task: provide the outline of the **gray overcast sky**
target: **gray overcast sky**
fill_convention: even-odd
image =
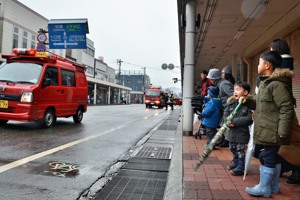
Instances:
[[[47,1],[35,0],[19,0],[20,2],[48,19],[79,18],[87,18],[89,25],[89,34],[86,36],[93,41],[96,49],[95,57],[103,56],[106,63],[110,66],[117,69],[118,67],[116,60],[121,59],[127,63],[122,63],[122,69],[127,70],[141,70],[141,66],[146,66],[146,73],[150,76],[152,84],[166,87],[180,87],[181,83],[173,84],[172,77],[180,78],[180,71],[176,67],[173,71],[160,69],[163,63],[172,63],[176,66],[180,65],[177,13],[177,1],[173,0],[88,0],[84,1],[80,0],[51,0]],[[125,64],[131,63],[136,65]]]

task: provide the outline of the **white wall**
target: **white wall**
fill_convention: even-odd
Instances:
[[[18,46],[22,48],[23,40],[23,32],[26,31],[27,33],[27,48],[30,48],[32,39],[32,34],[36,38],[39,28],[47,29],[48,20],[44,17],[37,13],[15,0],[0,0],[1,6],[1,12],[0,14],[2,18],[2,22],[3,27],[0,28],[2,32],[2,36],[1,40],[2,44],[1,53],[8,54],[12,52],[13,38],[13,31],[14,27],[19,28],[19,41]]]

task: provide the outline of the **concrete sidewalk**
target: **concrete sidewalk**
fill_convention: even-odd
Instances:
[[[245,192],[245,187],[252,187],[259,183],[259,161],[255,158],[252,159],[245,182],[243,180],[243,176],[232,176],[226,168],[232,159],[232,155],[228,148],[218,148],[211,153],[203,165],[195,172],[194,167],[203,151],[204,146],[206,143],[206,136],[204,136],[200,139],[197,139],[193,136],[182,136],[183,148],[182,147],[183,180],[183,199],[187,200],[206,199],[218,199],[222,200],[229,199],[229,200],[236,199],[265,199],[267,198],[260,198],[251,196]],[[287,177],[290,173],[282,175],[284,176],[280,178],[281,190],[280,194],[273,194],[272,197],[267,199],[294,200],[300,200],[300,185],[286,184]],[[195,131],[198,129],[195,125]]]

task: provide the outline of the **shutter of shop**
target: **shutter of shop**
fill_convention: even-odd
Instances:
[[[297,107],[295,108],[298,119],[300,119],[300,28],[298,28],[290,34],[290,38],[286,41],[290,41],[291,54],[294,58],[294,70],[295,76],[293,79],[293,93],[297,103]]]

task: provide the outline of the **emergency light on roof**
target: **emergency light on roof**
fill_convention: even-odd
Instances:
[[[30,56],[41,57],[49,58],[52,56],[47,52],[37,52],[36,49],[32,49],[18,48],[14,48],[13,50],[13,54],[17,55],[18,56],[22,55],[26,56]]]
[[[73,65],[81,70],[85,71],[86,70],[86,66],[83,65],[75,62],[73,62],[55,54],[50,52],[37,52],[37,50],[35,49],[16,48],[15,48],[13,50],[13,54],[17,56],[23,56],[38,57],[44,60],[47,60],[47,62],[54,63],[55,63],[58,61],[66,62]],[[15,58],[15,56],[11,55],[1,54],[1,57],[4,58],[8,59]]]
[[[36,50],[34,49],[17,48],[14,48],[13,51],[14,54],[17,55],[22,55],[35,56],[36,52]]]

